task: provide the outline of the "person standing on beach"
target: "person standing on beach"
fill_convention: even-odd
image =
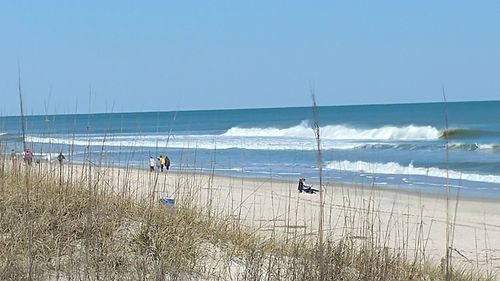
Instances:
[[[170,159],[165,155],[164,159],[165,163],[166,170],[169,170],[170,164]]]
[[[61,151],[60,153],[57,157],[58,163],[59,161],[60,166],[62,166],[65,159],[65,157]]]
[[[33,154],[31,150],[28,148],[23,151],[23,158],[26,164],[31,165],[32,163],[33,158]]]
[[[150,172],[153,172],[155,167],[155,159],[151,156],[150,155],[149,164]]]
[[[15,151],[16,150],[12,149],[10,155],[12,163],[12,166],[15,167],[16,165],[17,156]]]
[[[161,154],[159,159],[160,161],[160,170],[162,173],[165,165],[165,159]]]

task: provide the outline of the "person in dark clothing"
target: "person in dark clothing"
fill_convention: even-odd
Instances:
[[[300,178],[299,180],[298,187],[299,193],[303,193],[302,192],[313,194],[319,190],[315,189],[314,189],[310,186],[305,185],[305,178]]]
[[[60,153],[57,157],[57,159],[60,165],[62,166],[65,159],[65,157],[61,151]]]
[[[298,189],[299,193],[302,193],[304,189],[304,184],[303,180],[305,179],[301,178],[300,177],[298,185]]]
[[[169,168],[171,164],[171,162],[169,158],[165,155],[165,166],[168,171],[169,169]]]

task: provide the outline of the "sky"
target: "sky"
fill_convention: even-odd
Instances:
[[[157,111],[304,106],[311,106],[310,88],[314,88],[318,105],[426,102],[442,102],[442,86],[449,101],[480,100],[500,100],[500,1],[231,1],[46,1],[0,0],[0,116],[19,115],[18,82],[18,66],[19,62],[25,112],[29,114],[49,114],[107,112]]]

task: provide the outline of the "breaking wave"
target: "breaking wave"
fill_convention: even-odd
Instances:
[[[450,179],[464,180],[480,182],[500,183],[500,176],[492,175],[485,175],[469,173],[463,173],[459,171],[451,170],[447,171],[444,169],[433,167],[426,168],[424,167],[414,167],[412,163],[407,166],[403,166],[396,162],[380,163],[372,163],[361,161],[352,162],[350,161],[331,161],[325,167],[325,169],[334,170],[365,173],[382,174],[413,175],[437,177],[442,178],[446,178],[447,174]]]
[[[172,136],[168,141],[166,137],[155,135],[145,136],[121,136],[109,137],[105,139],[101,136],[68,138],[62,137],[51,137],[29,136],[27,141],[35,143],[42,143],[64,145],[89,146],[124,147],[156,147],[160,148],[197,149],[238,149],[261,150],[315,150],[313,140],[303,139],[282,139],[259,137],[256,138],[252,137],[245,138],[237,137],[223,137],[215,135],[186,135]],[[343,149],[351,149],[353,145],[347,144],[337,144],[334,148]]]
[[[481,150],[500,151],[500,144],[477,144],[478,148]]]
[[[105,139],[101,136],[66,138],[68,137],[56,137],[28,136],[27,141],[34,143],[42,143],[54,145],[98,146],[113,147],[148,147],[188,149],[190,148],[205,149],[236,149],[259,150],[291,150],[312,151],[316,149],[315,143],[314,139],[299,138],[253,137],[240,137],[209,135],[185,135],[173,136],[167,141],[166,137],[155,135],[145,135],[143,136],[121,136],[109,137]],[[365,143],[360,143],[329,141],[322,142],[322,149],[327,150],[335,149],[340,150],[367,149],[381,148],[374,143],[373,147]]]
[[[439,130],[431,126],[420,126],[410,125],[402,127],[390,126],[385,126],[378,128],[366,129],[354,128],[342,125],[329,125],[320,128],[322,139],[343,140],[438,140],[441,135]],[[246,128],[234,127],[226,131],[222,136],[256,137],[254,136],[267,137],[295,137],[314,138],[314,133],[309,124],[305,120],[298,125],[288,128]]]
[[[28,142],[50,144],[86,146],[129,147],[187,148],[210,149],[237,149],[260,150],[292,150],[309,151],[316,150],[316,144],[314,138],[255,136],[250,136],[244,137],[221,135],[182,135],[167,137],[155,135],[149,135],[137,136],[132,135],[128,136],[114,136],[105,138],[102,136],[51,137],[39,136],[27,136]],[[322,141],[322,150],[398,150],[402,151],[407,150],[441,150],[446,148],[443,143],[409,143],[405,142],[401,143],[395,143],[390,141],[382,142],[352,140],[333,140],[326,139]],[[467,151],[482,150],[492,152],[500,151],[500,144],[455,143],[449,143],[449,149]]]

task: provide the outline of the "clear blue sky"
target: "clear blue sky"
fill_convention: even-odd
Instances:
[[[27,114],[53,113],[139,111],[299,106],[311,105],[309,89],[312,80],[315,86],[318,104],[326,105],[441,101],[441,85],[445,86],[449,101],[500,99],[500,1],[182,1],[14,1],[2,0],[0,6],[0,115],[17,115],[19,111],[17,95],[17,59],[21,62],[22,84]],[[94,94],[89,105],[89,86]]]

